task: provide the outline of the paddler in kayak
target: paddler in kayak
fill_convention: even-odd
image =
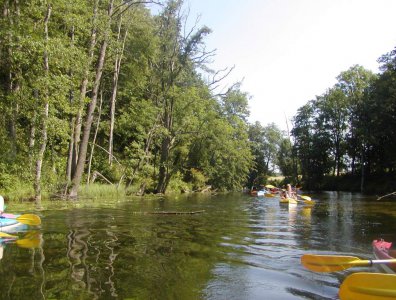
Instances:
[[[297,199],[297,195],[296,194],[293,190],[290,184],[287,184],[286,187],[286,197],[288,198]]]

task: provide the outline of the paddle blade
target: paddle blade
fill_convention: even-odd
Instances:
[[[361,260],[359,258],[350,256],[344,256],[322,255],[318,255],[306,254],[301,257],[301,264],[306,268],[313,271],[318,272],[330,272],[341,271],[349,268],[354,265],[358,265],[361,266],[370,264],[370,262]]]
[[[303,204],[310,205],[314,205],[315,203],[316,202],[312,200],[311,197],[302,195],[296,195],[302,199],[303,200],[299,200],[305,203]]]
[[[4,232],[0,232],[0,238],[16,238],[14,239],[18,238],[18,236],[12,235],[9,234]]]
[[[17,246],[18,246],[22,248],[38,248],[40,245],[40,240],[38,239],[21,239],[16,241]]]
[[[39,225],[41,224],[41,220],[39,216],[32,214],[24,214],[16,218],[17,221],[23,224],[32,225]]]
[[[396,275],[389,274],[375,273],[367,273],[363,272],[361,273],[355,273],[347,277],[343,282],[340,288],[339,293],[340,299],[345,300],[353,299],[366,300],[374,300],[379,299],[383,300],[392,299],[396,299]]]
[[[40,246],[41,242],[41,235],[37,232],[28,232],[23,238],[16,241],[17,246],[24,248],[37,248]]]
[[[315,201],[311,200],[304,200],[304,202],[303,200],[304,204],[312,206],[315,204]]]

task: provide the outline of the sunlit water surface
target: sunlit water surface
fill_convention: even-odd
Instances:
[[[197,195],[150,199],[82,200],[77,203],[54,202],[41,211],[30,211],[42,217],[42,225],[36,230],[41,237],[40,246],[34,249],[21,248],[14,243],[3,244],[2,255],[0,262],[0,299],[81,299],[337,299],[339,285],[349,273],[359,271],[378,271],[373,268],[351,268],[343,272],[329,273],[317,273],[304,269],[300,263],[301,256],[306,253],[348,255],[371,259],[371,243],[373,239],[382,238],[396,241],[396,203],[391,201],[376,201],[376,197],[363,196],[359,194],[329,192],[310,196],[317,201],[314,207],[297,206],[293,207],[279,203],[277,198],[253,197],[239,193],[213,196]],[[202,212],[194,214],[164,214],[160,212]],[[23,239],[25,232],[18,235]]]

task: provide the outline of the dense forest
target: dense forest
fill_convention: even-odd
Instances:
[[[396,145],[393,140],[396,134],[396,49],[379,58],[381,74],[374,74],[360,66],[356,65],[341,73],[337,78],[337,83],[322,95],[318,96],[299,109],[295,117],[292,132],[295,141],[293,149],[294,154],[298,159],[297,173],[301,174],[306,188],[325,189],[352,190],[366,192],[396,190]]]
[[[249,123],[249,94],[241,89],[241,83],[237,82],[219,90],[232,69],[214,70],[210,67],[216,53],[205,46],[205,37],[211,33],[210,29],[195,22],[189,29],[193,16],[188,16],[181,0],[164,1],[76,0],[71,6],[68,1],[2,0],[0,23],[0,139],[0,192],[6,195],[16,191],[25,197],[32,197],[39,203],[43,195],[56,195],[69,199],[78,197],[79,189],[96,181],[121,188],[129,194],[164,193],[168,191],[239,190],[244,186],[264,183],[270,175],[281,173],[287,180],[311,189],[340,188],[345,177],[360,184],[352,189],[363,190],[371,178],[386,178],[388,191],[395,185],[396,145],[391,142],[396,130],[396,50],[379,58],[381,73],[375,74],[356,65],[339,75],[337,84],[299,109],[293,120],[291,132],[283,132],[274,124]],[[149,8],[154,6],[158,12],[154,14]]]

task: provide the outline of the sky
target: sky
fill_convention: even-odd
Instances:
[[[274,122],[281,130],[287,130],[298,109],[317,95],[321,95],[334,85],[339,74],[357,64],[378,74],[377,58],[396,48],[396,0],[185,0],[184,10],[189,13],[189,22],[193,22],[199,17],[198,27],[206,25],[213,31],[205,40],[207,50],[216,50],[216,54],[210,67],[217,70],[235,67],[231,74],[223,81],[224,88],[237,81],[242,81],[241,90],[249,94],[250,123],[258,121],[264,126]]]

